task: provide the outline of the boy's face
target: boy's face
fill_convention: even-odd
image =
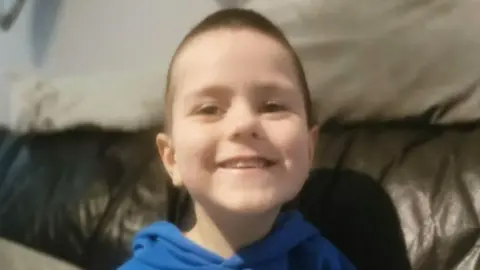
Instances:
[[[172,76],[174,91],[171,133],[169,137],[160,134],[156,140],[164,164],[176,185],[183,185],[189,192],[195,202],[206,208],[212,206],[239,213],[259,213],[275,209],[296,196],[307,178],[313,157],[316,129],[308,130],[303,98],[293,61],[289,53],[280,43],[265,35],[248,29],[232,30],[223,29],[204,33],[190,41],[177,58]]]

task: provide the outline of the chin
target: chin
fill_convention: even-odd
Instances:
[[[258,200],[250,199],[244,200],[231,200],[227,202],[219,203],[226,211],[243,215],[261,214],[264,213],[281,208],[283,204],[283,200],[279,201],[270,200],[262,199]]]

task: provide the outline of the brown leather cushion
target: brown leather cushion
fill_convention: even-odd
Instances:
[[[480,239],[480,152],[476,146],[480,140],[480,129],[476,127],[452,128],[448,129],[431,127],[415,128],[401,126],[369,125],[325,131],[320,138],[317,165],[324,168],[349,169],[366,174],[377,180],[388,194],[397,209],[413,269],[464,270],[477,269],[480,262],[480,251],[478,247]]]
[[[479,212],[480,155],[475,146],[480,139],[480,129],[452,129],[388,127],[383,125],[325,130],[320,136],[316,166],[323,169],[316,172],[305,188],[299,202],[299,207],[315,225],[361,267],[380,265],[385,269],[397,269],[395,265],[406,265],[406,254],[402,252],[403,240],[399,230],[403,233],[413,269],[465,270],[476,269],[480,256],[476,246],[480,235]],[[129,256],[131,236],[143,226],[157,219],[173,219],[183,211],[166,184],[166,176],[160,166],[153,145],[154,131],[131,133],[91,131],[85,132],[76,130],[52,135],[15,136],[5,131],[0,133],[0,235],[61,258],[87,269],[110,269]]]
[[[346,169],[314,169],[299,197],[298,207],[305,217],[317,227],[325,237],[333,243],[360,269],[374,269],[405,270],[411,269],[397,211],[389,196],[376,180],[367,175]]]

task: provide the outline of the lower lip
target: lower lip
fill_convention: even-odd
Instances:
[[[238,171],[249,171],[260,170],[264,170],[269,169],[275,166],[275,164],[274,164],[263,167],[246,167],[242,168],[230,167],[221,167],[219,168],[225,170]]]

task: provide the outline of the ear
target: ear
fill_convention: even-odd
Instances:
[[[316,150],[316,146],[319,133],[319,127],[316,125],[309,129],[309,157],[310,165],[313,166],[314,159]]]
[[[178,187],[182,185],[181,177],[178,172],[174,148],[171,140],[169,136],[164,133],[159,133],[156,137],[157,150],[164,166],[167,172],[172,180],[173,185]]]

